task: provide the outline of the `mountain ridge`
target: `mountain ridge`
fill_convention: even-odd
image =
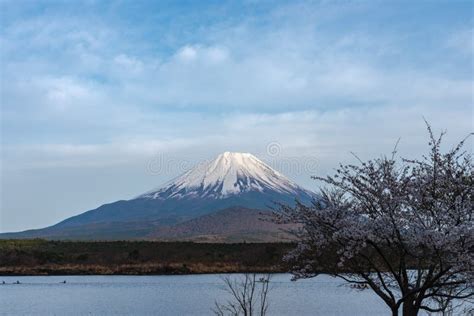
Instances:
[[[97,208],[66,219],[54,225],[41,229],[12,233],[6,233],[0,234],[0,238],[11,238],[88,239],[146,239],[153,238],[153,231],[169,227],[229,208],[265,211],[271,210],[280,203],[294,205],[296,200],[306,204],[310,203],[315,197],[314,193],[299,186],[249,153],[237,153],[225,152],[212,160],[196,166],[188,171],[168,182],[159,188],[151,190],[131,200],[122,200],[102,205]],[[237,218],[232,214],[233,220]]]

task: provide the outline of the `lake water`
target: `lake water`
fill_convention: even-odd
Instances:
[[[220,275],[188,275],[186,276],[46,276],[24,277],[0,277],[0,283],[4,280],[7,284],[0,284],[0,315],[123,315],[127,314],[144,315],[211,315],[215,300],[223,301],[229,297],[225,291]],[[269,295],[270,304],[269,315],[390,315],[384,304],[369,291],[359,291],[346,286],[338,279],[326,276],[292,282],[289,274],[277,274],[271,279],[272,289]],[[18,280],[21,284],[11,284]],[[67,284],[61,284],[64,279]]]

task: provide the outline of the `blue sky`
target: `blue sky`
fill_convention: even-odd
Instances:
[[[131,198],[175,176],[195,163],[226,150],[252,152],[304,186],[316,190],[318,185],[309,178],[312,174],[326,175],[341,162],[352,161],[351,151],[366,159],[390,152],[398,137],[400,154],[407,156],[419,155],[425,149],[426,139],[423,117],[430,121],[436,130],[448,129],[447,144],[452,144],[473,130],[473,4],[469,1],[196,1],[2,1],[0,39],[2,156],[0,232],[42,227],[111,201]],[[269,144],[278,144],[278,155],[268,154]]]

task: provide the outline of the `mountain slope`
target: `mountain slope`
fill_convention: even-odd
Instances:
[[[249,209],[268,210],[274,207],[275,203],[294,204],[296,199],[308,204],[314,197],[313,193],[302,188],[252,155],[245,153],[234,153],[226,152],[211,161],[200,164],[159,188],[150,191],[130,200],[123,200],[103,205],[95,209],[67,219],[55,225],[42,229],[16,233],[0,234],[0,238],[20,238],[43,237],[53,239],[112,239],[149,238],[151,232],[159,228],[172,226],[211,213],[228,208],[236,207]]]
[[[293,225],[280,225],[271,221],[272,212],[238,207],[234,207],[225,209],[180,223],[170,226],[157,227],[149,236],[155,239],[176,240],[187,240],[205,242],[224,242],[263,241],[267,242],[287,240],[291,240],[291,236],[285,231],[293,227]]]

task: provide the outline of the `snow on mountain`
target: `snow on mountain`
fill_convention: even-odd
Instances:
[[[291,181],[283,175],[273,169],[253,155],[249,153],[226,152],[221,154],[214,160],[200,164],[187,172],[165,184],[164,186],[146,193],[137,198],[155,199],[182,198],[209,198],[220,199],[249,192],[267,192],[269,191],[284,194],[298,194],[302,192],[311,194]]]

